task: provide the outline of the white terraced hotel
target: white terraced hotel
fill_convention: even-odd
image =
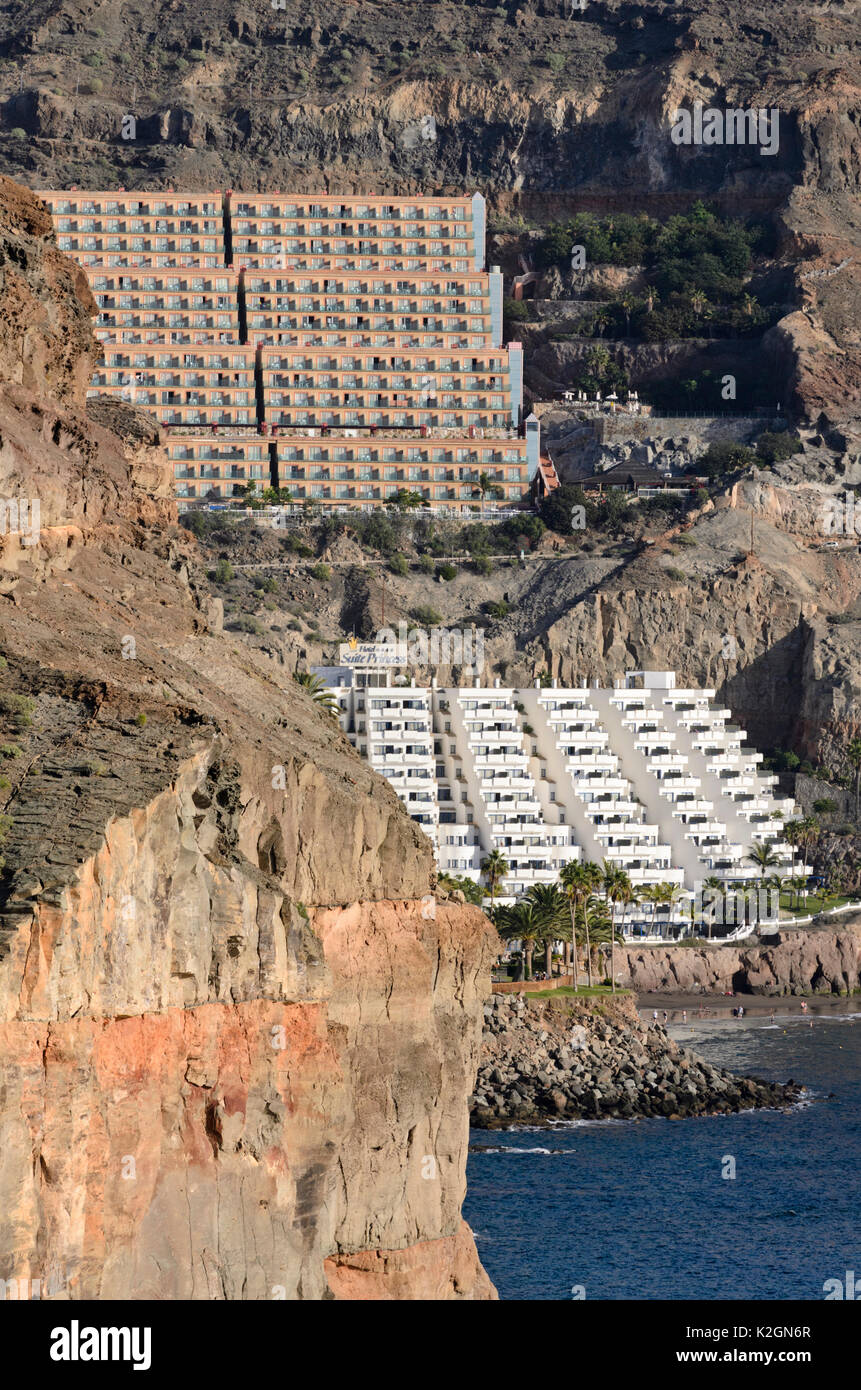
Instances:
[[[769,843],[780,874],[799,869],[792,846],[783,839],[783,822],[795,815],[795,803],[774,793],[775,776],[758,771],[763,755],[743,745],[744,731],[728,721],[731,711],[714,706],[714,689],[677,689],[673,672],[631,672],[611,688],[542,686],[515,690],[500,683],[446,688],[405,683],[394,664],[375,664],[375,655],[398,650],[376,643],[353,652],[342,648],[343,666],[315,668],[337,702],[341,728],[373,767],[389,779],[411,814],[433,843],[440,872],[479,880],[481,859],[497,848],[511,867],[498,899],[511,902],[534,884],[555,882],[562,866],[573,859],[607,861],[626,871],[634,885],[673,884],[679,891],[678,921],[684,917],[684,904],[708,879],[756,888],[762,871],[747,858],[754,845]]]

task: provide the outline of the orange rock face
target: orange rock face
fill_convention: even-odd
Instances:
[[[0,740],[5,748],[0,813],[0,1280],[39,1280],[44,1296],[78,1299],[285,1299],[363,1296],[479,1298],[493,1295],[460,1214],[465,1185],[468,1098],[474,1080],[494,933],[478,909],[439,902],[428,916],[432,851],[397,799],[293,680],[222,631],[189,534],[178,528],[157,427],[132,409],[82,399],[95,347],[75,268],[56,250],[44,209],[32,195],[0,180],[0,261],[10,309],[0,327],[0,423],[0,495],[40,499],[42,528],[34,540],[0,535]],[[330,1271],[367,1255],[369,1277],[338,1285]]]

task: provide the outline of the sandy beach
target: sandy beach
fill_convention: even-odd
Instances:
[[[710,995],[678,993],[654,993],[640,992],[637,997],[637,1008],[643,1020],[650,1021],[656,1009],[661,1023],[666,1010],[670,1023],[684,1022],[683,1013],[687,1011],[687,1022],[733,1018],[733,1009],[743,1006],[746,1017],[770,1017],[773,1012],[776,1020],[800,1016],[814,1017],[844,1012],[861,1012],[861,995],[849,996],[824,995],[817,996]]]

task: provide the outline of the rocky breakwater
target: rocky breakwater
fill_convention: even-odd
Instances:
[[[800,1091],[791,1081],[785,1085],[736,1075],[712,1065],[671,1040],[662,1026],[643,1026],[631,995],[619,996],[616,1000],[595,1002],[560,997],[544,1000],[514,995],[496,995],[486,1007],[483,1044],[475,1091],[470,1102],[472,1125],[481,1128],[501,1128],[513,1123],[542,1124],[558,1119],[664,1117],[673,1118],[788,1105],[798,1098]]]
[[[0,425],[0,496],[40,500],[41,527],[0,537],[0,1279],[68,1299],[490,1298],[494,1294],[461,1216],[468,1136],[468,1098],[478,1061],[482,1011],[495,944],[488,922],[474,906],[431,898],[432,850],[389,787],[358,758],[332,721],[294,681],[222,629],[192,538],[177,526],[166,461],[152,420],[120,404],[87,408],[83,394],[96,347],[74,267],[58,252],[46,211],[34,196],[0,178],[0,284],[9,308],[0,325]]]

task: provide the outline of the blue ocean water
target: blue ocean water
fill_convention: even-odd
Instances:
[[[587,1299],[824,1299],[823,1283],[853,1269],[861,1286],[861,1018],[856,1005],[811,1019],[781,1017],[779,1001],[774,1024],[766,1017],[733,1018],[670,1030],[676,1038],[716,1064],[777,1081],[792,1078],[809,1088],[809,1100],[787,1112],[766,1111],[680,1120],[580,1122],[504,1131],[472,1130],[465,1214],[476,1235],[479,1255],[503,1300],[571,1299],[580,1285]],[[728,1156],[735,1160],[735,1179],[722,1178]]]

